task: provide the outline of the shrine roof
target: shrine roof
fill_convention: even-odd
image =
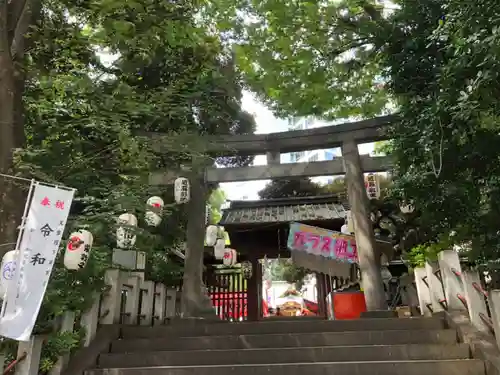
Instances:
[[[255,201],[232,201],[230,207],[224,210],[219,224],[224,226],[228,225],[284,223],[295,221],[324,221],[344,219],[349,206],[346,202],[346,199],[338,195],[326,195],[328,196],[308,197],[299,197],[259,200]]]

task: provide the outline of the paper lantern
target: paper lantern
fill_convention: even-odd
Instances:
[[[352,233],[349,230],[348,226],[349,225],[346,224],[342,225],[341,229],[341,233],[344,234],[350,235]]]
[[[249,279],[252,277],[253,269],[252,263],[249,261],[245,261],[241,263],[241,267],[242,273],[243,278],[248,280]]]
[[[408,204],[409,205],[402,205],[401,204],[400,209],[403,214],[409,214],[414,212],[414,207],[412,205]]]
[[[223,239],[217,239],[215,244],[214,247],[214,257],[217,259],[222,259],[224,258],[225,248],[225,240]]]
[[[218,230],[217,226],[213,225],[209,225],[206,229],[206,233],[205,242],[207,246],[215,246],[217,239]]]
[[[186,178],[180,177],[175,180],[174,185],[174,195],[176,203],[181,204],[189,202],[190,198],[190,187],[189,180]]]
[[[354,222],[352,218],[352,215],[350,211],[347,211],[346,215],[346,219],[347,223],[346,223],[348,227],[348,231],[351,233],[355,233]]]
[[[380,185],[379,176],[373,173],[371,173],[365,176],[365,186],[367,194],[370,200],[371,199],[376,199],[380,198]]]
[[[136,215],[126,213],[119,216],[118,221],[118,227],[116,232],[117,246],[118,248],[125,249],[132,247],[136,241],[136,237],[133,227],[137,227],[138,223]]]
[[[64,258],[64,265],[67,269],[74,270],[78,270],[84,268],[89,258],[92,247],[93,241],[93,236],[88,230],[82,230],[78,232],[71,233],[65,249]]]
[[[148,226],[157,226],[161,223],[162,219],[162,213],[164,205],[164,202],[162,198],[157,196],[153,196],[147,200],[147,206],[145,216],[145,220]]]
[[[17,267],[17,264],[19,252],[14,250],[8,252],[3,256],[1,264],[1,272],[2,272],[0,280],[0,298],[3,299],[6,292],[9,287],[14,282],[14,278]]]
[[[223,259],[223,265],[229,267],[233,266],[236,264],[237,258],[237,254],[235,250],[233,249],[227,248],[226,250],[225,248]]]

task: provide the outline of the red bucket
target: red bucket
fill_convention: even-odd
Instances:
[[[340,293],[333,293],[333,304],[334,320],[341,320],[358,319],[362,312],[367,312],[366,304],[363,292],[344,292]]]

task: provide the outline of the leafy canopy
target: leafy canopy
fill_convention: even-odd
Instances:
[[[185,242],[186,216],[185,207],[174,205],[172,187],[157,188],[148,186],[148,173],[159,168],[180,169],[181,164],[203,157],[196,146],[204,141],[203,134],[233,134],[252,133],[255,126],[253,118],[241,109],[241,85],[231,57],[224,55],[217,37],[209,34],[205,26],[196,24],[197,1],[176,3],[150,0],[141,3],[108,1],[70,3],[56,0],[44,0],[39,14],[35,15],[29,37],[30,47],[22,57],[19,69],[27,73],[17,94],[22,98],[24,121],[16,124],[27,141],[15,154],[16,171],[21,175],[76,188],[77,193],[63,239],[72,231],[85,228],[94,234],[94,246],[86,268],[77,272],[64,269],[60,250],[37,323],[36,332],[53,332],[57,327],[58,317],[66,311],[82,312],[92,304],[95,293],[104,290],[103,274],[111,265],[112,250],[115,246],[116,217],[123,212],[134,213],[140,221],[135,249],[147,252],[148,264],[146,274],[148,279],[171,285],[178,283],[183,271],[173,260],[167,249],[180,246]],[[49,372],[59,356],[78,346],[81,338],[79,333],[68,335],[51,335],[42,360],[42,372]],[[157,228],[148,228],[144,221],[145,202],[151,195],[160,195],[166,203],[162,224]],[[156,155],[143,140],[134,136],[136,130],[161,131],[171,135],[167,142],[168,153]],[[250,158],[234,157],[217,161],[228,164],[244,165],[250,163]],[[179,143],[181,133],[194,133],[193,144]],[[101,64],[102,53],[114,54],[109,64]],[[0,39],[4,30],[0,27]]]
[[[375,115],[385,108],[388,99],[382,83],[381,54],[387,37],[391,30],[390,24],[386,21],[381,7],[371,0],[312,1],[308,0],[266,0],[256,1],[234,0],[214,0],[206,9],[204,17],[228,37],[237,56],[238,64],[251,88],[278,113],[285,115],[316,115],[329,118],[342,118],[354,115]]]

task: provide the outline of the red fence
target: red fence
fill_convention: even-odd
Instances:
[[[246,290],[244,290],[243,280],[240,273],[223,273],[213,275],[207,282],[208,293],[215,308],[219,316],[222,320],[235,321],[247,320],[247,308],[248,298]]]

